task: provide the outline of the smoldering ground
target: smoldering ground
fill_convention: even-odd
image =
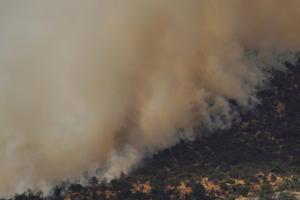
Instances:
[[[102,166],[107,166],[106,175],[110,177],[128,170],[142,158],[144,152],[153,152],[176,143],[180,137],[194,137],[193,126],[200,124],[212,130],[229,127],[235,115],[228,102],[229,99],[235,100],[240,106],[249,107],[256,101],[255,93],[268,77],[264,69],[268,65],[258,64],[255,58],[245,54],[250,50],[255,50],[261,60],[269,60],[274,52],[281,53],[300,50],[300,0],[254,0],[250,1],[234,0],[225,1],[203,0],[138,0],[109,1],[105,0],[56,0],[28,1],[4,0],[0,3],[0,161],[0,194],[7,194],[30,187],[41,188],[55,181],[79,176],[85,170],[93,170]],[[184,133],[178,134],[178,129],[184,129]]]

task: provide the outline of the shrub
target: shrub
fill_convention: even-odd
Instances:
[[[236,188],[236,193],[240,195],[245,196],[249,193],[250,189],[251,188],[247,185],[237,185]]]
[[[294,194],[293,194],[289,192],[280,192],[278,196],[278,200],[297,200],[297,199]]]
[[[196,199],[194,200],[198,199],[205,200],[209,199],[206,194],[204,187],[200,184],[195,184],[194,186],[193,184],[192,192],[189,199],[193,200]]]
[[[296,178],[291,179],[293,180],[285,180],[282,184],[278,189],[278,191],[289,190],[296,190],[300,189],[300,180]]]
[[[261,187],[259,192],[258,194],[259,200],[273,200],[274,192],[270,184],[268,183],[264,183]]]

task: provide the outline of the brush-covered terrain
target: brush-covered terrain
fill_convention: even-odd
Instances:
[[[128,175],[122,174],[120,178],[109,182],[104,180],[99,181],[96,177],[88,177],[88,185],[83,185],[76,183],[63,182],[53,189],[50,196],[46,197],[40,192],[36,192],[29,190],[21,194],[16,194],[12,199],[21,200],[38,200],[42,199],[57,200],[100,200],[104,199],[117,200],[166,200],[170,199],[179,200],[232,199],[262,199],[267,200],[276,199],[287,200],[300,198],[300,60],[296,66],[286,63],[287,72],[274,71],[268,87],[258,92],[260,103],[254,108],[248,111],[241,111],[241,120],[228,130],[222,130],[208,136],[202,136],[192,141],[183,140],[173,147],[159,152],[152,157],[144,160],[142,164]]]

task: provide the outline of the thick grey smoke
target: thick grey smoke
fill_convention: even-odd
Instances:
[[[251,106],[255,99],[256,88],[260,86],[267,77],[263,72],[263,65],[258,65],[252,56],[246,56],[250,49],[257,51],[261,60],[268,60],[271,54],[299,50],[300,46],[300,0],[230,0],[226,1],[204,0],[30,0],[23,1],[12,0],[1,0],[0,5],[0,189],[0,194],[5,194],[29,187],[42,187],[54,181],[78,176],[84,171],[106,166],[105,176],[111,177],[119,174],[121,170],[126,171],[140,160],[144,152],[150,153],[174,144],[181,137],[193,137],[192,127],[200,124],[212,130],[229,127],[235,112],[229,107],[228,99],[233,99],[243,106]],[[178,133],[179,129],[184,129],[183,133]]]

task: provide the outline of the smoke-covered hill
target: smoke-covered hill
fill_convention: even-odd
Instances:
[[[63,182],[55,187],[49,196],[43,197],[42,193],[36,193],[30,190],[22,194],[16,194],[14,199],[19,200],[47,199],[54,200],[66,199],[71,200],[94,200],[98,199],[143,200],[151,199],[155,200],[180,199],[200,200],[209,199],[251,199],[255,197],[262,199],[294,199],[300,191],[300,74],[300,61],[295,66],[286,63],[287,71],[274,71],[268,87],[258,93],[259,105],[249,111],[240,111],[241,119],[231,129],[219,131],[211,135],[203,136],[193,141],[183,140],[173,147],[159,152],[152,157],[144,160],[142,166],[139,166],[128,175],[122,174],[120,178],[109,181],[100,181],[95,177],[86,174],[87,184]]]
[[[276,196],[277,184],[285,182],[295,188],[298,183],[296,175],[299,149],[298,130],[298,87],[299,75],[292,52],[300,52],[300,0],[253,0],[249,1],[233,0],[224,2],[209,0],[141,0],[137,1],[125,0],[67,0],[35,1],[2,0],[0,7],[0,198],[24,191],[29,188],[46,192],[54,185],[58,185],[48,198],[95,199],[187,199],[223,198],[232,195],[252,196],[262,188],[261,195]],[[16,195],[16,199],[29,199],[40,198],[41,194],[30,191],[23,195]],[[285,72],[282,66],[283,60],[288,63],[289,70]],[[284,173],[285,168],[292,176]],[[84,179],[80,177],[85,170]]]
[[[236,119],[236,107],[247,110],[257,102],[257,88],[262,87],[269,76],[268,70],[274,66],[268,62],[277,55],[300,51],[300,29],[298,25],[300,20],[300,1],[294,0],[279,1],[265,0],[256,0],[246,1],[234,0],[223,2],[207,0],[155,0],[123,1],[67,0],[29,1],[3,0],[0,4],[0,101],[0,194],[5,195],[22,191],[27,188],[45,188],[59,180],[76,178],[85,170],[92,172],[99,168],[106,168],[103,173],[106,177],[111,178],[119,175],[121,171],[127,173],[146,156],[170,147],[179,142],[181,138],[199,137],[207,132],[229,128]]]

